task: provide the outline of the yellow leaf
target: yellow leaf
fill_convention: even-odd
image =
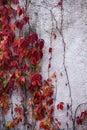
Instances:
[[[11,124],[11,122],[9,121],[6,122],[6,127],[10,128]]]
[[[36,72],[41,72],[41,66],[37,66],[36,68]]]

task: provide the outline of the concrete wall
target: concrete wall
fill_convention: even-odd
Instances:
[[[62,126],[60,128],[65,130],[69,129],[73,130],[72,126],[73,128],[71,113],[74,116],[75,111],[78,105],[82,103],[86,103],[87,101],[87,0],[63,0],[62,7],[60,6],[62,5],[58,5],[59,1],[57,0],[31,0],[31,1],[28,8],[28,12],[30,16],[30,25],[32,30],[36,31],[39,35],[39,37],[44,39],[45,41],[45,46],[43,52],[44,54],[43,59],[41,64],[42,68],[42,74],[44,79],[46,79],[50,77],[53,72],[56,72],[57,78],[57,80],[53,79],[53,83],[55,87],[56,100],[55,103],[55,116],[62,122]],[[64,108],[64,110],[62,111],[56,109],[56,105],[61,101],[65,103]],[[52,49],[52,58],[50,62],[49,60],[51,53],[50,55],[49,50],[50,46]],[[79,112],[83,111],[86,108],[84,104],[82,107],[81,105]],[[67,104],[71,105],[72,102],[72,108],[71,110],[67,110]],[[20,4],[24,7],[24,1],[20,0]],[[25,27],[25,31],[28,32],[28,27],[29,26]],[[48,67],[49,63],[51,64],[51,68],[49,70]],[[81,128],[77,128],[77,129],[81,130],[83,129]],[[68,111],[69,115],[67,117],[67,113]]]

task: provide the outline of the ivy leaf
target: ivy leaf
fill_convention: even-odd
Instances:
[[[56,78],[56,72],[54,72],[51,74],[51,78]]]
[[[57,6],[62,6],[62,0],[58,2]]]
[[[64,109],[64,102],[60,102],[57,106],[57,109],[62,110]]]
[[[49,62],[48,67],[49,70],[51,68],[51,64]]]
[[[57,36],[54,32],[53,35],[54,41],[57,37]]]
[[[21,7],[19,5],[17,8],[17,13],[19,16],[22,15],[23,11]]]
[[[62,122],[58,121],[58,126],[61,126],[61,123]]]
[[[23,108],[19,106],[17,105],[19,104],[15,104],[15,106],[14,110],[17,114],[22,115],[23,111]]]
[[[52,52],[52,48],[50,46],[49,51],[51,54]]]
[[[36,41],[38,40],[38,35],[35,33],[30,33],[28,36],[29,43],[30,41],[32,44]]]
[[[81,120],[78,116],[76,120],[76,121],[78,125],[82,125],[82,118]]]

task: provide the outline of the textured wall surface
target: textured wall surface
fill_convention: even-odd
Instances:
[[[55,115],[62,123],[61,129],[65,128],[66,130],[69,129],[73,130],[73,127],[71,114],[71,112],[74,117],[74,114],[78,105],[82,103],[86,103],[87,101],[87,0],[63,0],[63,2],[62,6],[57,4],[60,2],[57,0],[31,0],[31,2],[29,5],[28,12],[30,16],[30,25],[32,30],[37,32],[39,35],[39,37],[44,39],[45,41],[45,46],[43,51],[44,53],[43,59],[41,64],[42,68],[42,74],[44,79],[46,79],[50,77],[52,73],[56,72],[57,78],[52,80],[55,87],[55,93],[56,97],[55,104]],[[56,105],[60,102],[65,102],[64,109],[65,110],[61,111],[56,109]],[[69,115],[67,117],[67,104],[68,104],[72,105],[70,110],[68,111]],[[84,110],[85,106],[81,107],[79,111],[81,111],[80,112]],[[24,6],[24,1],[20,0],[21,5]],[[49,51],[49,48],[52,48],[52,52],[50,55]],[[24,31],[28,32],[28,27],[26,27]],[[79,127],[78,127],[77,130],[83,129]],[[50,63],[51,67],[49,69],[48,67]],[[49,59],[51,56],[51,60]]]
[[[65,107],[63,112],[55,110],[55,116],[57,116],[62,122],[62,128],[66,128],[67,130],[67,124],[66,126],[67,122],[69,126],[72,130],[72,123],[70,120],[70,115],[68,118],[66,115],[66,104],[72,102],[72,106],[73,116],[78,105],[82,103],[87,102],[87,51],[87,0],[63,0],[63,4],[61,8],[61,5],[57,6],[57,5],[59,1],[57,0],[37,0],[39,1],[32,0],[32,4],[30,4],[30,9],[29,7],[30,12],[30,16],[32,17],[31,23],[31,27],[36,29],[40,37],[44,39],[45,41],[44,55],[42,63],[42,72],[44,79],[48,78],[53,72],[57,72],[57,85],[53,80],[55,87],[56,85],[57,89],[56,104],[61,101],[65,102]],[[51,46],[53,50],[52,53],[52,57],[51,61],[49,61],[49,59],[50,55],[48,50]],[[48,66],[49,62],[50,62],[52,68],[48,69]],[[81,111],[83,110],[85,106],[84,106],[79,109],[83,109]],[[56,39],[55,37],[56,34]]]

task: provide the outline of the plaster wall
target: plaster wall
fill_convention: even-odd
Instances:
[[[31,3],[29,4],[28,11],[31,20],[30,21],[31,31],[36,31],[39,35],[39,37],[45,40],[45,46],[43,52],[44,53],[43,58],[41,63],[42,69],[42,74],[44,79],[46,79],[50,77],[52,73],[56,72],[57,78],[57,80],[53,79],[53,83],[55,87],[54,94],[56,94],[55,107],[55,117],[56,117],[62,122],[62,126],[59,128],[66,130],[73,130],[73,125],[71,120],[74,116],[74,114],[78,105],[82,103],[86,103],[87,101],[87,0],[63,0],[63,4],[61,8],[61,5],[57,6],[59,2],[58,0],[31,0]],[[56,105],[60,102],[65,102],[64,109],[65,110],[61,111],[56,109]],[[69,115],[68,118],[66,114],[67,108],[67,104],[71,104],[72,101],[72,118],[71,116],[71,111],[69,111]],[[49,50],[50,46],[52,49],[52,57],[51,61],[49,61],[50,55]],[[86,108],[86,106],[82,105],[84,106],[81,106],[79,111],[78,114]],[[20,5],[24,6],[25,1],[21,0],[20,1]],[[24,32],[28,32],[28,26],[24,28]],[[16,93],[17,100],[17,102],[20,102],[19,98],[17,96],[18,96]],[[77,130],[82,130],[82,128],[77,126]],[[51,68],[49,70],[48,67],[49,63],[51,64]],[[16,99],[13,101],[16,102]]]

